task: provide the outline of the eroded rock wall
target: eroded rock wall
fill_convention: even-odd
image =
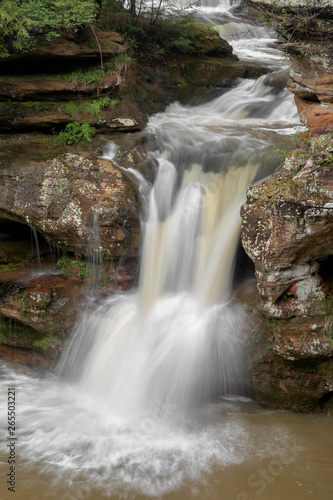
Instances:
[[[295,96],[295,100],[301,119],[310,132],[302,134],[297,143],[298,147],[273,176],[261,184],[249,188],[246,202],[241,211],[242,221],[242,244],[255,265],[257,292],[252,291],[249,310],[252,321],[248,336],[251,354],[249,365],[249,383],[254,399],[267,406],[298,411],[331,411],[333,407],[333,232],[333,76],[332,28],[333,6],[330,2],[273,2],[252,0],[247,3],[259,9],[280,34],[280,48],[289,54],[291,66],[288,87]]]

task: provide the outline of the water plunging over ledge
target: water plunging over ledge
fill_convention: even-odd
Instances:
[[[242,396],[243,323],[246,319],[240,306],[230,304],[234,257],[239,235],[239,212],[247,186],[272,173],[279,164],[279,157],[271,152],[272,147],[284,147],[287,137],[299,123],[292,97],[285,88],[286,74],[285,63],[275,51],[271,60],[272,73],[256,80],[240,80],[236,87],[209,103],[194,107],[185,107],[173,102],[166,111],[150,118],[147,131],[156,137],[158,150],[155,154],[158,167],[154,184],[150,186],[136,174],[137,179],[145,184],[146,210],[142,217],[143,241],[139,288],[131,292],[114,296],[83,318],[74,331],[56,374],[41,375],[29,369],[14,370],[9,363],[4,363],[0,375],[8,386],[16,385],[19,395],[19,429],[20,477],[16,499],[105,499],[161,497],[170,499],[191,498],[227,500],[250,498],[265,492],[265,499],[280,500],[284,493],[297,500],[318,491],[316,479],[309,480],[309,457],[321,456],[329,457],[331,445],[327,439],[329,422],[322,417],[313,417],[311,434],[307,432],[307,417],[263,411]],[[320,466],[320,474],[329,477],[329,464],[324,461]],[[257,470],[273,469],[267,481]],[[219,6],[228,8],[237,2],[225,1]],[[260,43],[269,38],[266,32]],[[7,420],[1,415],[1,426]]]
[[[134,293],[114,297],[79,324],[59,367],[59,373],[69,380],[75,380],[83,390],[94,396],[99,395],[111,412],[126,419],[149,418],[157,402],[177,408],[177,416],[186,414],[203,401],[218,395],[241,391],[242,345],[242,309],[229,303],[234,257],[239,238],[240,207],[244,200],[245,190],[252,182],[273,172],[279,161],[278,156],[274,161],[270,148],[278,141],[277,137],[290,132],[299,122],[291,94],[278,82],[279,87],[274,84],[277,73],[254,80],[240,81],[237,87],[208,104],[189,108],[175,103],[150,119],[147,129],[156,139],[160,149],[156,154],[158,170],[146,200],[147,211],[143,224],[143,241],[139,288]]]

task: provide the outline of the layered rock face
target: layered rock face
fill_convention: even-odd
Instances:
[[[288,83],[289,90],[295,94],[295,101],[303,123],[309,128],[311,135],[319,135],[327,132],[333,129],[333,53],[329,44],[317,47],[314,51],[312,46],[307,53],[307,46],[299,44],[289,43],[284,45],[285,50],[289,53],[291,62],[290,79]],[[329,37],[333,35],[333,30]]]
[[[250,188],[247,193],[247,202],[242,208],[242,241],[244,248],[255,264],[257,281],[263,310],[268,316],[286,319],[291,316],[302,315],[313,302],[324,300],[327,290],[318,273],[320,267],[317,260],[328,256],[332,253],[333,243],[333,173],[332,160],[333,141],[330,136],[323,136],[306,151],[302,150],[296,151],[280,170],[261,185]],[[317,149],[322,144],[321,150]]]
[[[249,188],[246,203],[242,208],[242,244],[254,263],[259,297],[254,292],[249,310],[252,321],[249,339],[252,351],[251,384],[253,397],[264,405],[300,411],[331,410],[333,406],[333,301],[332,295],[333,277],[333,140],[330,133],[311,140],[311,144],[304,145],[285,161],[284,166],[270,178],[260,185]]]
[[[131,50],[129,46],[118,33],[98,31],[101,53],[96,43],[91,47],[94,38],[88,27],[76,40],[60,37],[50,41],[40,39],[34,51],[29,55],[0,60],[1,76],[0,81],[0,131],[10,132],[21,131],[42,131],[51,132],[52,128],[60,128],[71,122],[85,122],[106,131],[142,129],[146,123],[146,115],[140,109],[132,95],[133,78],[127,73],[133,73],[129,68]],[[99,62],[102,57],[105,66],[103,70]]]
[[[332,7],[329,2],[288,2],[283,13],[283,5],[267,1],[252,0],[247,2],[263,11],[285,41],[280,43],[280,48],[289,54],[291,65],[288,87],[294,94],[300,117],[309,130],[298,142],[298,147],[273,176],[261,184],[250,188],[247,193],[247,202],[242,208],[242,244],[255,265],[256,285],[259,294],[252,291],[248,300],[252,324],[249,329],[249,342],[252,353],[249,364],[249,383],[254,399],[267,406],[300,411],[331,411],[333,407],[333,303],[332,295],[333,273],[333,96]]]
[[[268,0],[244,0],[250,5],[261,11],[271,25],[278,31],[281,40],[280,48],[289,54],[291,67],[288,85],[289,90],[295,94],[295,100],[302,121],[309,129],[311,135],[319,135],[332,130],[333,124],[333,53],[332,49],[333,33],[333,28],[332,24],[333,16],[332,2],[328,0],[320,0],[312,1],[304,0],[282,1],[276,2]]]
[[[86,307],[94,305],[90,296],[107,295],[130,288],[136,278],[138,251],[140,243],[140,202],[135,185],[121,171],[116,164],[98,157],[99,146],[95,152],[89,152],[82,148],[69,152],[69,147],[50,150],[39,135],[1,137],[0,152],[1,169],[0,174],[2,188],[0,200],[0,313],[2,317],[0,337],[2,343],[19,347],[31,347],[55,357],[72,329],[78,316]],[[104,142],[97,139],[94,143],[95,147]]]
[[[0,201],[0,217],[4,220],[10,220],[30,225],[42,233],[44,237],[57,245],[73,252],[77,255],[85,256],[90,246],[94,247],[94,238],[98,235],[98,251],[108,258],[118,258],[125,254],[130,257],[137,257],[139,242],[138,214],[139,210],[135,189],[131,183],[126,180],[117,166],[108,161],[100,159],[90,159],[74,154],[68,153],[59,158],[55,158],[42,162],[27,162],[10,166],[0,171],[2,194]]]
[[[207,88],[229,87],[236,78],[256,73],[261,74],[266,72],[265,68],[249,66],[245,68],[232,53],[232,47],[225,41],[216,37],[207,40],[206,46],[197,57],[184,56],[182,63],[170,63],[170,66],[139,66],[130,47],[118,33],[98,30],[98,45],[90,28],[86,28],[74,39],[61,37],[48,41],[40,38],[33,52],[23,56],[16,55],[5,59],[0,59],[0,82],[0,132],[40,131],[50,133],[53,129],[58,130],[73,122],[88,123],[96,128],[98,132],[107,133],[142,130],[148,121],[147,114],[161,110],[172,100],[189,101],[193,92],[197,98],[207,98]]]

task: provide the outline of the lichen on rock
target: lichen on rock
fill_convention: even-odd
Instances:
[[[261,184],[248,189],[246,202],[241,209],[242,223],[242,242],[246,252],[254,262],[257,282],[258,297],[250,308],[253,323],[249,330],[258,332],[256,343],[249,332],[249,340],[252,349],[251,384],[254,398],[267,406],[300,411],[328,410],[332,407],[326,402],[333,389],[331,373],[333,353],[333,306],[332,297],[333,275],[331,270],[333,241],[333,139],[330,133],[311,140],[301,141],[299,149],[294,151],[281,169]]]

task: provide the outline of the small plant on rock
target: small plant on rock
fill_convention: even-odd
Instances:
[[[63,145],[74,145],[80,142],[91,142],[96,133],[96,129],[87,122],[81,123],[73,122],[66,125],[65,129],[59,132],[58,136],[54,139],[53,144],[54,146]]]

